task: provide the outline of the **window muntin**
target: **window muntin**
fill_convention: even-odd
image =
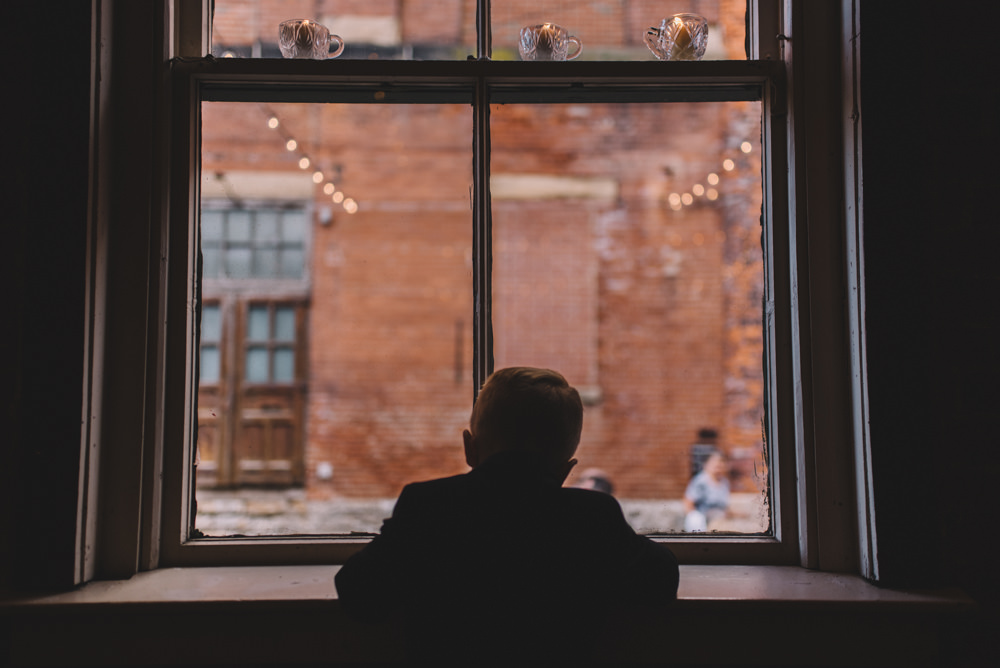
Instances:
[[[423,103],[433,99],[454,100],[463,88],[479,85],[474,110],[474,173],[479,175],[473,189],[473,284],[489,290],[490,276],[481,270],[488,265],[489,239],[481,230],[489,230],[486,183],[489,143],[482,141],[489,116],[481,111],[489,98],[510,100],[521,95],[540,101],[567,97],[576,101],[607,101],[612,99],[709,100],[743,100],[769,93],[764,103],[765,138],[778,118],[777,136],[784,132],[780,116],[774,116],[769,104],[782,96],[775,63],[728,63],[723,66],[686,64],[645,63],[632,65],[626,79],[617,75],[614,68],[581,63],[559,64],[559,71],[543,63],[529,69],[507,69],[499,62],[456,63],[452,68],[403,69],[403,77],[389,63],[365,64],[352,76],[350,68],[333,73],[306,62],[274,61],[273,65],[261,60],[261,67],[247,68],[232,60],[177,68],[181,80],[199,82],[200,90],[211,99],[284,101],[325,97],[332,99],[402,101],[408,96]],[[699,559],[727,560],[738,554],[743,562],[794,559],[794,546],[786,540],[795,523],[794,512],[776,514],[775,536],[786,535],[784,540],[756,542],[751,556],[745,549],[746,541],[703,541],[689,553],[700,555]],[[231,554],[222,544],[204,543],[204,549],[167,548],[167,559],[179,563],[201,563],[212,554]],[[781,231],[786,210],[768,201],[771,185],[764,187],[765,221],[779,220],[778,227],[765,227],[764,244],[768,257],[772,257],[773,231]],[[766,281],[771,292],[777,285],[778,306],[766,297],[768,313],[788,308],[784,292],[787,286],[787,269],[769,267]],[[482,345],[491,339],[489,303],[477,308],[473,339]],[[778,453],[785,467],[795,452],[777,448],[774,412],[766,419],[770,429],[769,458]],[[339,543],[322,542],[308,554],[349,554],[353,542]],[[764,331],[781,350],[788,335],[769,318]],[[473,358],[473,373],[480,382],[493,361],[479,352]],[[241,560],[254,554],[271,554],[274,550],[261,542],[260,549],[240,546]],[[788,499],[792,478],[786,474],[781,480],[784,498]],[[769,405],[775,405],[775,383],[766,383]],[[787,375],[789,368],[778,354],[777,375]],[[775,344],[770,344],[766,355],[773,366]],[[687,549],[683,543],[673,543],[683,557]],[[763,170],[766,183],[773,167],[768,165]],[[557,80],[570,84],[569,88],[552,85]],[[300,73],[294,81],[283,78],[292,73]],[[768,138],[764,155],[772,145]],[[185,133],[182,115],[181,133]]]

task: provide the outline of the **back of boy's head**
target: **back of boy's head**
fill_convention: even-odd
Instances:
[[[527,367],[511,367],[496,371],[485,382],[473,410],[470,422],[470,430],[490,453],[513,450],[533,454],[546,464],[557,465],[567,462],[575,452],[580,440],[583,408],[579,394],[562,375],[552,370]]]

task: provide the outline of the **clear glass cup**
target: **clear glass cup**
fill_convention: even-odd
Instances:
[[[279,48],[284,58],[310,59],[323,60],[338,57],[344,50],[344,41],[340,36],[333,34],[324,26],[312,20],[306,19],[295,19],[282,22],[279,26]],[[336,49],[331,52],[331,46]]]
[[[649,27],[643,37],[651,52],[660,60],[699,60],[705,55],[708,35],[708,22],[704,17],[696,14],[684,13],[664,18],[659,27]]]

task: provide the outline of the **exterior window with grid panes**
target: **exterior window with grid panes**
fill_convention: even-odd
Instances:
[[[203,263],[203,277],[207,279],[221,278],[242,279],[298,279],[304,276],[306,213],[300,209],[264,208],[206,208],[202,211],[201,224]]]

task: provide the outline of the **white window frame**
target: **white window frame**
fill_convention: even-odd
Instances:
[[[834,35],[826,26],[831,17],[853,26],[854,3],[752,0],[748,3],[751,61],[506,64],[488,60],[488,0],[481,0],[479,59],[453,62],[343,61],[335,69],[319,62],[208,58],[207,3],[200,0],[158,0],[149,11],[162,39],[155,47],[156,70],[135,75],[148,79],[150,147],[160,158],[135,177],[150,211],[147,233],[115,233],[110,247],[97,246],[96,255],[112,272],[139,257],[148,280],[145,291],[92,279],[96,329],[91,341],[91,377],[99,378],[125,357],[143,362],[117,371],[121,382],[90,388],[87,410],[99,418],[85,436],[77,579],[124,578],[142,570],[178,566],[340,563],[367,541],[349,537],[189,539],[195,386],[193,356],[199,354],[194,329],[197,288],[194,279],[198,198],[199,111],[202,85],[240,95],[240,90],[274,88],[295,99],[330,86],[345,94],[377,88],[417,97],[424,88],[439,96],[455,85],[476,99],[474,227],[475,289],[489,293],[489,148],[481,139],[488,130],[488,89],[539,100],[553,82],[573,82],[595,91],[615,91],[643,99],[698,99],[708,91],[759,86],[764,117],[762,142],[767,294],[771,296],[766,313],[767,391],[774,537],[663,537],[684,564],[796,564],[828,570],[877,575],[865,419],[859,221],[856,207],[844,206],[845,193],[858,201],[857,136],[852,151],[838,142],[852,130],[844,120],[839,80],[830,80],[829,57],[849,41],[849,27]],[[490,313],[476,313],[475,385],[489,372]],[[139,327],[146,333],[126,351],[107,350],[107,339]],[[110,158],[133,155],[133,146],[99,146]],[[793,64],[794,43],[808,35],[811,50]],[[829,166],[821,149],[839,151],[845,162]],[[104,303],[121,304],[125,309],[98,313]],[[138,414],[121,420],[122,407],[137,408]],[[113,48],[129,54],[127,36]],[[96,106],[125,103],[99,98]]]

